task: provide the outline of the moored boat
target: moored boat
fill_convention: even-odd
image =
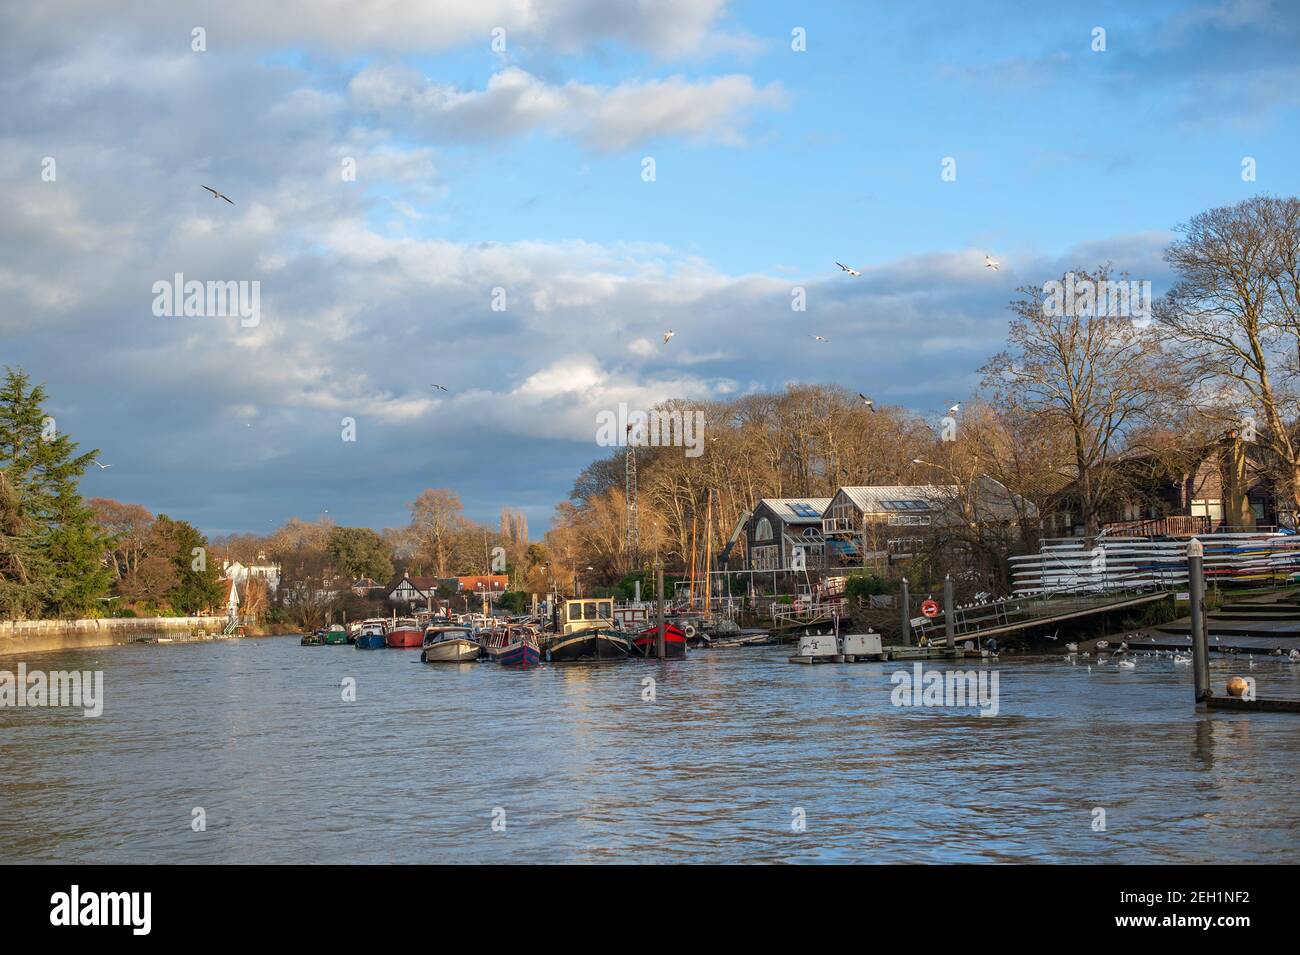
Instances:
[[[657,626],[651,626],[632,636],[630,642],[630,656],[640,658],[657,658]],[[665,653],[667,658],[679,658],[686,656],[687,636],[677,625],[665,623]]]
[[[631,649],[630,637],[615,628],[612,599],[577,599],[565,601],[562,631],[550,635],[544,644],[543,653],[546,660],[554,662],[567,662],[583,660],[611,660],[626,659]]]
[[[398,618],[392,628],[388,630],[385,636],[387,646],[391,648],[422,648],[424,637],[424,632],[412,618]]]
[[[328,625],[323,634],[323,642],[332,645],[344,645],[349,642],[347,629],[341,624],[335,624]]]
[[[307,646],[316,646],[324,644],[323,630],[319,630],[309,634],[304,634],[300,640],[300,645]]]
[[[468,662],[478,659],[483,652],[483,648],[473,637],[473,632],[468,627],[441,625],[433,625],[426,628],[421,658],[426,663],[448,662]]]
[[[360,626],[354,641],[354,646],[358,649],[381,649],[387,646],[385,634],[386,630],[386,621],[379,619],[369,619],[361,622]]]
[[[481,631],[477,635],[480,644],[491,660],[504,666],[525,667],[539,665],[541,654],[535,631],[531,628],[504,626]]]

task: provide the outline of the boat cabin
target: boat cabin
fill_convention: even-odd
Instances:
[[[565,601],[563,621],[563,633],[567,635],[588,630],[614,626],[613,599],[575,599]]]

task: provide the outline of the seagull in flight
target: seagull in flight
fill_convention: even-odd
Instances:
[[[814,340],[820,342],[825,343],[829,343],[829,339],[819,335],[813,335]]]
[[[674,331],[670,329],[663,334],[663,344],[667,344],[670,340],[670,339],[674,337],[675,333]]]
[[[874,413],[876,412],[874,405],[874,401],[861,393],[858,393],[858,397],[863,401],[864,405]]]
[[[1001,263],[996,260],[994,260],[986,254],[985,259],[985,267],[993,270],[998,271]]]
[[[840,262],[836,261],[836,265],[843,271],[854,277],[859,277],[860,272],[847,266]]]
[[[449,390],[446,387],[440,384],[431,384],[431,387],[446,392]]]
[[[107,469],[111,467],[111,464],[104,464],[95,459],[95,462],[100,469]]]
[[[958,413],[960,409],[960,403],[956,403],[948,409],[948,415],[954,415]]]
[[[206,185],[202,185],[202,188],[212,193],[214,199],[223,199],[233,205],[233,201],[226,196],[211,187]]]

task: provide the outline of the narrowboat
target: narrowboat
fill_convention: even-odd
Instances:
[[[535,631],[531,628],[507,626],[481,631],[476,635],[483,649],[491,660],[504,666],[523,667],[535,666],[539,664],[541,655]]]
[[[630,656],[638,658],[657,658],[657,626],[651,626],[632,636]],[[686,656],[687,646],[687,634],[675,624],[665,623],[665,653],[667,658],[680,658]]]
[[[379,619],[369,619],[361,622],[360,627],[354,641],[354,646],[358,649],[381,649],[386,647],[386,621]]]
[[[544,649],[545,659],[552,662],[567,662],[583,660],[611,660],[626,659],[630,651],[630,641],[627,635],[614,628],[613,601],[609,599],[566,600],[561,630],[549,636]]]
[[[328,626],[323,633],[323,639],[324,643],[332,645],[346,645],[349,641],[349,635],[345,626],[336,623]]]
[[[442,625],[430,625],[425,631],[421,660],[427,663],[450,662],[468,662],[478,659],[483,652],[483,648],[473,637],[473,631],[467,627]]]
[[[300,645],[305,646],[316,646],[324,644],[323,629],[310,634],[304,634],[300,640]]]
[[[387,632],[385,636],[387,646],[391,648],[422,648],[425,632],[416,623],[414,619],[408,618],[398,618]]]

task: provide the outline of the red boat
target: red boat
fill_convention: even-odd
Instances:
[[[642,631],[632,639],[629,657],[657,658],[657,635],[658,629],[657,624]],[[665,623],[665,652],[667,658],[679,658],[685,656],[687,647],[685,632],[673,624]]]
[[[403,618],[396,620],[393,627],[386,633],[385,638],[388,648],[421,648],[424,640],[424,629],[417,624],[415,620]]]

